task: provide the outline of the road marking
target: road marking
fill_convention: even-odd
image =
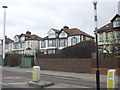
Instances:
[[[91,88],[89,87],[82,86],[74,85],[67,84],[61,83],[57,83],[64,86],[66,86],[76,88]]]
[[[12,84],[27,84],[27,82],[21,82],[17,83],[8,83],[9,85]]]
[[[22,77],[2,77],[2,79],[20,79]]]
[[[1,82],[0,83],[1,84],[7,86],[9,85]]]

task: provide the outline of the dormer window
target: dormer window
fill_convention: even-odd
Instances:
[[[55,33],[49,33],[49,38],[55,38]]]
[[[25,41],[25,37],[21,37],[21,42],[24,42]]]
[[[113,27],[120,27],[120,18],[118,16],[113,22]]]
[[[17,36],[15,36],[14,39],[15,42],[19,42],[19,37]]]
[[[59,38],[66,38],[67,37],[67,33],[63,31],[61,31],[60,35],[59,33]]]

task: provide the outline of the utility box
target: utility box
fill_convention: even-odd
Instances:
[[[34,66],[33,69],[33,75],[32,75],[34,83],[35,82],[39,82],[40,80],[40,66]]]
[[[107,88],[116,88],[116,70],[114,69],[110,69],[109,71],[108,69],[107,78]]]
[[[23,57],[22,60],[22,67],[27,68],[27,67],[31,67],[32,66],[31,63],[32,62],[31,58],[25,57]]]

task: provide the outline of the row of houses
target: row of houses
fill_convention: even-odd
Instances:
[[[70,30],[68,26],[64,26],[61,30],[59,30],[51,28],[48,33],[48,35],[44,38],[39,37],[38,35],[33,34],[32,35],[30,31],[26,31],[26,33],[25,34],[15,35],[14,40],[12,40],[6,37],[6,52],[9,53],[11,53],[26,54],[33,55],[36,51],[40,50],[39,51],[45,54],[48,54],[55,53],[64,48],[69,46],[74,45],[80,42],[81,41],[87,40],[91,40],[95,38],[86,33],[76,28],[71,28]],[[2,42],[2,40],[0,41]],[[0,44],[2,45],[2,43]]]
[[[30,31],[26,31],[26,33],[24,34],[15,35],[14,40],[12,40],[6,37],[6,53],[10,53],[27,54],[32,55],[36,53],[36,51],[39,51],[45,54],[57,53],[60,50],[66,47],[74,45],[82,41],[89,40],[93,40],[94,38],[94,37],[76,28],[69,28],[68,26],[64,26],[63,28],[59,30],[57,29],[52,28],[48,31],[47,36],[43,38],[37,35],[33,34],[32,35]],[[116,50],[117,53],[120,53],[120,19],[120,15],[116,14],[110,21],[111,22],[107,24],[97,30],[98,34],[98,41],[99,51],[103,53],[111,53]],[[2,40],[0,40],[0,52],[2,52]],[[115,50],[112,49],[114,48]]]

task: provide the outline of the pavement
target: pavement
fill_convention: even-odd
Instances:
[[[43,75],[49,75],[61,77],[71,78],[75,78],[78,79],[76,78],[83,80],[83,81],[87,81],[96,82],[96,75],[94,74],[78,73],[70,72],[54,71],[44,70],[40,70],[40,73]],[[25,72],[32,73],[32,69],[34,69],[32,67],[28,68],[21,68],[17,66],[18,67],[13,67],[5,66],[7,67],[2,67],[2,70],[6,70],[18,72]],[[100,79],[101,83],[107,83],[107,75],[100,75]],[[118,75],[117,77],[117,83],[118,81]]]

